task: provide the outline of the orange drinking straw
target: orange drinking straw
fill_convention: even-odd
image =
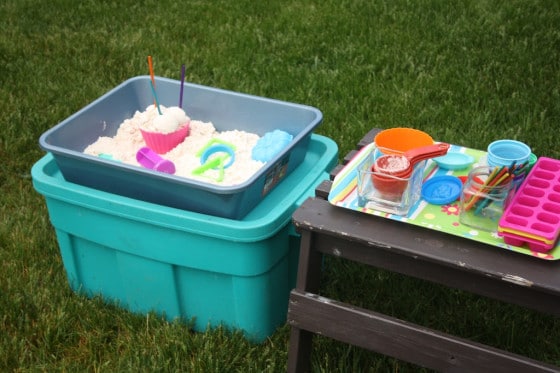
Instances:
[[[152,84],[155,90],[155,78],[154,73],[152,60],[152,56],[150,54],[147,59],[148,59],[149,71],[151,79]],[[157,107],[157,104],[155,100],[154,101],[154,106]]]
[[[155,86],[155,82],[154,73],[152,59],[151,55],[149,55],[148,58],[149,71],[152,82]]]

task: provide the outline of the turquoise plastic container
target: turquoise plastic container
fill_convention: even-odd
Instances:
[[[250,340],[260,342],[286,321],[289,292],[295,285],[299,247],[299,240],[291,223],[291,214],[309,196],[337,162],[338,148],[332,139],[312,134],[308,151],[302,163],[272,191],[242,220],[235,220],[158,205],[102,191],[65,181],[52,155],[48,153],[32,167],[32,176],[34,188],[45,197],[50,219],[55,229],[62,258],[70,286],[74,291],[91,296],[98,295],[131,311],[141,313],[154,311],[170,320],[177,318],[188,320],[194,318],[194,330],[201,331],[221,324],[229,328],[241,329]]]

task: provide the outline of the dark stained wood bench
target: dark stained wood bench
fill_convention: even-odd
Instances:
[[[331,182],[327,180],[318,186],[315,197],[307,199],[293,215],[293,221],[301,237],[301,242],[297,284],[290,296],[288,322],[291,327],[288,364],[288,372],[303,372],[309,370],[313,335],[318,334],[439,371],[498,372],[559,372],[560,368],[505,351],[451,335],[319,295],[323,254],[366,264],[378,268],[422,279],[555,315],[560,317],[560,263],[540,260],[490,247],[482,243],[333,206],[327,200]],[[358,143],[358,149],[371,142],[377,130],[373,129]],[[346,161],[350,160],[357,150],[347,154]],[[333,170],[332,177],[341,169],[341,165]]]

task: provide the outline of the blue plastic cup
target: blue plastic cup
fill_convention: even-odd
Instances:
[[[527,145],[519,141],[503,139],[495,141],[488,145],[487,152],[488,152],[487,159],[488,166],[511,166],[512,164],[519,165],[528,161],[531,155],[531,148]]]

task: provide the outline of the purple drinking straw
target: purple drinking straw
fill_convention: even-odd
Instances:
[[[185,76],[185,66],[186,65],[182,64],[181,73],[181,82],[180,91],[179,104],[179,108],[182,108],[183,97],[183,93]]]

